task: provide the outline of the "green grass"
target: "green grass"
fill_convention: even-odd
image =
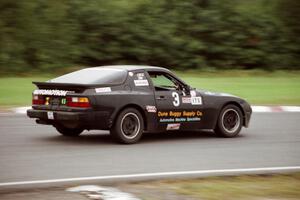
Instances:
[[[300,78],[298,77],[293,78],[283,77],[250,77],[238,78],[234,77],[220,78],[211,77],[213,78],[202,78],[190,77],[185,79],[189,84],[197,88],[201,88],[210,90],[215,91],[220,91],[233,94],[241,97],[247,100],[252,104],[267,104],[274,105],[278,104],[287,105],[300,105]]]
[[[269,73],[261,71],[236,71],[230,70],[232,71],[214,72],[216,71],[206,72],[193,71],[179,72],[175,73],[192,86],[196,88],[229,93],[242,97],[252,104],[269,105],[300,105],[300,72],[298,71],[293,72],[279,71]],[[0,78],[0,106],[3,107],[31,105],[31,93],[35,87],[31,82],[34,81],[42,81],[50,79],[52,76],[46,75],[48,76],[34,77],[25,77],[21,78],[11,77],[4,77]],[[57,75],[53,75],[52,77],[58,76]]]
[[[267,199],[271,200],[296,199],[300,199],[300,173],[292,173],[294,174],[260,175],[250,175],[227,177],[215,177],[186,180],[176,180],[154,181],[129,184],[125,187],[131,189],[131,191],[137,191],[136,195],[148,200],[155,199],[168,199],[168,194],[172,194],[173,196],[190,197],[193,199],[210,200],[238,200],[242,199],[249,200],[258,200]],[[155,192],[159,195],[154,196]],[[164,194],[165,198],[161,198]]]
[[[195,88],[211,90],[212,91],[229,93],[243,98],[252,104],[269,105],[300,105],[300,72],[298,71],[291,72],[283,71],[277,71],[270,73],[263,71],[238,71],[230,70],[232,71],[214,72],[206,72],[188,71],[183,73],[181,72],[176,73],[189,84]]]
[[[32,81],[44,81],[50,79],[46,77],[35,77],[15,78],[2,78],[4,77],[0,78],[0,105],[1,107],[20,106],[31,105],[32,93],[32,92],[35,88],[35,87],[32,83]]]
[[[300,173],[293,175],[289,176],[280,175],[267,177],[259,176],[246,176],[226,178],[213,178],[207,179],[203,181],[199,180],[191,181],[185,181],[181,183],[174,183],[179,187],[176,192],[180,193],[201,198],[202,199],[218,200],[219,199],[227,200],[242,199],[250,199],[256,197],[262,199],[262,198],[269,199],[296,199],[300,198]]]

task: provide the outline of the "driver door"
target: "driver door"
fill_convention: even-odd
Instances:
[[[159,129],[164,130],[184,130],[197,129],[202,116],[201,107],[202,102],[198,102],[198,106],[194,106],[197,102],[192,104],[192,97],[188,88],[182,83],[170,74],[163,72],[148,72],[152,83],[154,92],[157,110],[157,122]],[[193,90],[192,95],[196,92]],[[202,100],[198,98],[198,100]]]

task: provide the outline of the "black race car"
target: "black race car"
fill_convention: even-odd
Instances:
[[[108,66],[87,68],[58,77],[45,82],[33,82],[38,88],[33,91],[32,108],[27,111],[27,115],[31,118],[37,118],[36,122],[40,124],[53,125],[63,136],[77,136],[84,130],[98,129],[103,130],[110,130],[110,134],[116,141],[129,144],[137,142],[144,132],[158,132],[172,130],[192,130],[207,129],[214,130],[219,136],[228,137],[237,136],[243,126],[248,127],[249,122],[252,111],[250,105],[243,99],[227,94],[210,92],[203,90],[197,90],[191,87],[167,69],[159,67],[122,65],[123,66]]]

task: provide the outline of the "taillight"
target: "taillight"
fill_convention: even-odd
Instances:
[[[89,99],[86,97],[68,97],[66,98],[67,100],[67,106],[72,107],[78,107],[85,108],[90,107]]]
[[[45,103],[45,99],[44,96],[38,95],[32,95],[32,105],[43,105]]]

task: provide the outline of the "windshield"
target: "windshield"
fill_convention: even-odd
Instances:
[[[81,84],[120,84],[124,82],[127,76],[127,74],[126,70],[121,69],[117,69],[105,68],[101,67],[103,68],[88,68],[73,72],[47,81],[47,82],[60,83]]]

